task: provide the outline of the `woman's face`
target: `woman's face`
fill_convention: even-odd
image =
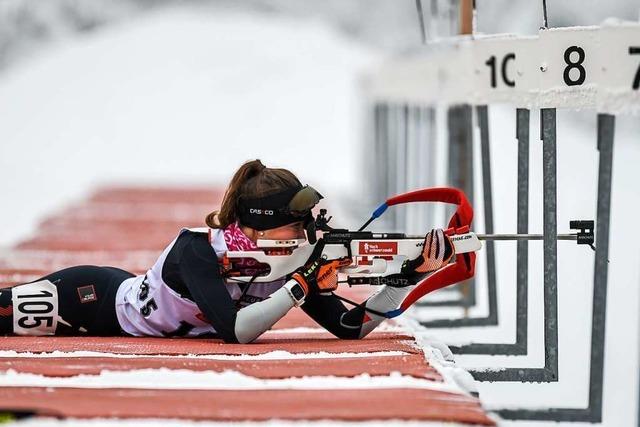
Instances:
[[[306,238],[304,226],[302,221],[294,223],[271,229],[265,230],[263,235],[259,236],[260,239],[271,240],[279,240],[300,239],[304,239]]]

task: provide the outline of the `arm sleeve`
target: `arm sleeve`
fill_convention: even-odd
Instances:
[[[338,338],[347,339],[358,339],[362,324],[364,310],[358,307],[348,310],[340,300],[333,295],[311,294],[306,297],[304,304],[301,307],[306,314],[327,330]],[[343,323],[343,321],[351,320],[351,322]],[[348,315],[348,320],[343,318]]]
[[[195,235],[184,248],[179,260],[179,269],[180,275],[192,298],[220,336],[227,342],[238,342],[235,333],[235,325],[238,312],[233,301],[226,288],[218,266],[217,257],[206,236]]]
[[[181,276],[193,299],[218,333],[226,342],[247,343],[252,341],[269,329],[294,306],[294,301],[288,290],[292,283],[287,283],[265,300],[254,303],[240,310],[236,308],[235,304],[228,292],[220,273],[216,255],[205,236],[194,236],[190,244],[186,245],[181,258],[180,267]]]
[[[333,295],[325,295],[316,294],[308,296],[301,308],[319,324],[337,337],[343,339],[356,339],[363,338],[376,328],[385,318],[367,311],[361,306],[348,310],[340,300]],[[364,303],[364,307],[381,312],[386,312],[397,308],[413,287],[397,288],[383,286],[381,290],[373,295]]]
[[[273,293],[265,300],[254,303],[238,311],[235,328],[235,332],[238,342],[243,343],[247,343],[254,340],[263,333],[268,330],[290,310],[295,304],[293,299],[290,295],[288,290],[295,282],[289,281],[284,286]]]

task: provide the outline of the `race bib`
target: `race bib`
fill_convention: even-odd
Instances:
[[[21,285],[12,288],[13,318],[13,323],[14,333],[18,335],[34,335],[38,336],[47,335],[54,335],[57,326],[58,316],[58,298],[56,285],[47,280]]]

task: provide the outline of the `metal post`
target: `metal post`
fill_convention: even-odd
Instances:
[[[473,8],[472,15],[472,34],[475,34],[477,30],[477,9],[476,0],[473,0],[472,7]]]
[[[558,345],[557,322],[557,188],[556,161],[557,157],[556,148],[556,109],[542,109],[540,121],[541,129],[541,138],[543,142],[543,224],[544,236],[543,240],[544,278],[544,330],[545,364],[543,368],[509,368],[498,370],[471,372],[475,379],[483,381],[558,382]],[[524,129],[518,128],[523,132],[521,136],[525,139]],[[524,313],[525,308],[521,307],[519,314]],[[529,114],[522,112],[520,117]],[[526,312],[523,319],[526,323]],[[520,268],[526,268],[525,264]]]
[[[515,343],[473,343],[461,346],[449,346],[453,353],[458,354],[523,355],[527,354],[528,302],[528,242],[520,239],[517,244],[517,270],[516,285],[517,289],[516,304],[516,338]],[[518,177],[517,200],[517,228],[519,234],[528,234],[528,200],[529,178],[529,132],[530,114],[528,109],[516,109],[516,135],[518,142]],[[477,322],[483,327],[489,318],[473,318],[471,319],[455,319],[464,322],[464,326],[473,326],[467,324],[471,321]],[[504,377],[500,371],[491,379],[498,382]],[[483,126],[484,119],[479,118],[479,125]],[[486,169],[483,162],[483,174]],[[457,322],[454,326],[460,326]]]
[[[429,18],[431,33],[430,35],[432,39],[437,38],[440,32],[440,26],[441,22],[439,9],[438,4],[438,0],[430,0],[430,11]]]
[[[381,200],[385,200],[388,196],[388,185],[389,163],[387,151],[389,143],[389,108],[388,104],[381,104],[378,111],[377,142],[377,150],[376,154],[377,160],[377,170],[372,172],[376,173],[375,180],[378,184],[374,203],[378,203]]]
[[[485,105],[476,108],[480,132],[483,188],[484,208],[485,233],[490,234],[494,234],[492,190],[490,146],[488,115],[488,107]],[[489,314],[494,320],[496,325],[498,323],[496,277],[495,244],[493,241],[486,242],[487,269],[488,291],[488,306]]]
[[[416,5],[419,21],[421,33],[421,36],[422,44],[426,44],[426,31],[425,26],[424,17],[421,0],[416,0]]]
[[[411,136],[411,149],[408,153],[407,164],[411,166],[410,171],[410,182],[407,183],[407,189],[422,188],[426,187],[422,184],[423,169],[430,169],[430,165],[424,160],[424,140],[423,136],[426,125],[424,116],[422,113],[422,108],[417,106],[410,109],[413,124]],[[427,228],[425,215],[423,213],[425,203],[414,203],[413,206],[408,207],[408,217],[411,221],[410,226],[406,231],[415,234],[414,231],[424,232]]]
[[[374,144],[373,157],[373,162],[374,168],[369,172],[368,176],[373,188],[371,194],[374,201],[381,200],[382,188],[384,184],[384,180],[380,179],[380,175],[384,169],[384,142],[383,138],[384,112],[384,105],[379,103],[374,106],[374,136],[373,140]]]
[[[447,112],[448,146],[449,151],[448,162],[448,180],[450,185],[463,190],[473,205],[473,130],[472,109],[470,105],[465,104],[450,107]],[[471,279],[455,286],[464,296],[458,300],[433,302],[429,301],[419,303],[418,306],[460,306],[467,308],[475,305],[475,281]],[[431,327],[447,327],[458,326],[460,321],[466,322],[462,319],[443,319],[423,323],[423,325]]]
[[[405,133],[407,142],[406,147],[406,157],[405,170],[406,176],[405,191],[421,188],[420,181],[420,176],[423,170],[429,167],[426,163],[420,163],[421,139],[420,134],[424,125],[420,108],[412,106],[407,109],[406,125],[407,124]],[[409,204],[404,207],[405,214],[404,216],[406,225],[403,229],[405,233],[414,234],[422,234],[426,233],[424,220],[419,213],[423,204]]]
[[[409,141],[409,106],[405,104],[399,107],[399,130],[397,143],[396,174],[396,189],[393,195],[407,192],[407,166],[408,156],[407,156]],[[406,209],[403,210],[395,209],[397,211],[395,217],[395,226],[396,230],[406,230]]]
[[[517,245],[516,303],[516,335],[514,343],[474,343],[458,347],[449,346],[454,353],[461,354],[521,355],[527,355],[528,315],[528,240],[518,240]],[[528,215],[529,167],[529,131],[530,115],[528,109],[516,109],[516,135],[518,143],[518,175],[517,198],[517,233],[523,235],[528,233]],[[492,381],[499,381],[504,378],[501,372],[492,377]]]
[[[449,161],[452,186],[463,190],[472,205],[474,201],[473,170],[473,130],[472,109],[470,105],[464,105],[454,106],[449,109],[448,116],[449,144],[453,146],[450,152],[451,157]],[[461,283],[461,289],[464,296],[463,306],[467,308],[475,305],[475,281],[471,279]]]
[[[397,105],[392,104],[388,106],[387,120],[386,145],[386,160],[387,165],[386,176],[386,194],[383,200],[385,200],[392,195],[396,194],[397,160],[397,134],[398,122],[397,117],[398,109]],[[395,227],[396,223],[397,210],[389,210],[387,222],[393,227]]]
[[[494,229],[493,222],[493,213],[492,190],[488,110],[488,106],[478,106],[476,109],[480,133],[482,168],[483,191],[485,224],[485,233],[492,234]],[[469,318],[465,326],[476,326],[497,325],[499,321],[498,316],[498,310],[496,276],[495,245],[493,241],[486,242],[488,297],[488,316],[480,318]],[[519,354],[517,347],[514,352],[514,344],[496,343],[472,343],[467,345],[450,347],[453,352],[458,354]]]
[[[513,409],[496,411],[501,416],[506,419],[556,421],[576,421],[598,423],[602,422],[603,376],[605,343],[606,305],[608,278],[608,265],[609,235],[613,157],[613,147],[615,124],[615,117],[607,114],[598,114],[598,141],[599,159],[596,230],[596,251],[594,263],[594,283],[592,309],[591,355],[589,389],[589,400],[587,408],[550,408],[542,410]]]
[[[592,329],[591,352],[590,387],[590,406],[593,417],[591,422],[601,422],[602,413],[603,381],[605,341],[606,311],[608,277],[609,237],[613,157],[613,147],[615,124],[615,116],[606,114],[598,114],[598,140],[599,160],[596,241],[596,248],[594,272],[594,291],[592,305]]]
[[[556,125],[556,108],[546,108],[541,110],[541,138],[543,142],[543,231],[544,235],[543,248],[544,282],[545,350],[545,368],[549,370],[553,381],[557,381],[558,356],[557,307],[557,213],[557,172]]]
[[[434,172],[435,166],[435,162],[434,157],[429,154],[436,142],[428,136],[431,125],[429,118],[427,109],[419,106],[414,107],[414,121],[413,152],[409,155],[413,157],[412,163],[414,176],[412,182],[413,188],[424,188],[434,186],[434,181],[430,178]],[[421,203],[419,204],[414,204],[412,212],[415,223],[414,230],[423,233],[429,229],[430,221],[432,217],[429,213],[432,203]]]
[[[426,186],[431,187],[436,185],[436,178],[437,174],[436,163],[437,128],[436,127],[436,111],[435,107],[427,107],[425,111],[427,123],[427,131],[425,143],[427,146],[427,155],[426,164],[430,165],[426,179]],[[435,216],[436,210],[436,205],[431,203],[425,206],[426,215],[431,222]]]
[[[523,234],[528,233],[529,191],[529,135],[530,113],[528,109],[516,109],[517,123],[516,130],[518,142],[518,177],[517,200],[517,232]],[[527,354],[528,318],[528,241],[519,241],[517,242],[516,307],[516,345],[519,351],[515,354]]]

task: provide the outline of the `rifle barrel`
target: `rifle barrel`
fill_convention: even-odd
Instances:
[[[477,234],[478,239],[483,240],[544,240],[544,235],[540,234]],[[559,240],[577,240],[577,234],[558,234],[556,238]]]

